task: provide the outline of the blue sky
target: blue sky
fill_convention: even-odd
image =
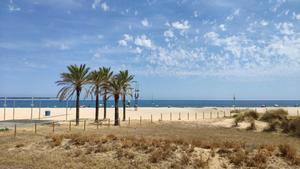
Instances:
[[[135,0],[48,0],[0,0],[0,75],[1,79],[0,96],[55,96],[58,89],[54,82],[59,79],[59,74],[66,70],[67,65],[85,63],[93,69],[102,66],[107,66],[116,71],[127,69],[133,74],[139,82],[142,99],[151,99],[152,95],[156,99],[232,99],[234,94],[240,99],[300,99],[300,0],[241,0],[237,1],[229,0]]]

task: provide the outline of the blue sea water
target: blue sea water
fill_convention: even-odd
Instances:
[[[234,100],[138,100],[138,107],[232,107],[234,104]],[[73,100],[68,101],[50,100],[30,100],[32,99],[24,100],[12,100],[10,99],[6,100],[6,105],[4,99],[0,99],[0,107],[32,107],[30,106],[37,107],[75,107],[75,101]],[[298,107],[300,104],[300,100],[235,100],[235,106],[240,107],[256,107],[265,106],[269,107],[273,106],[288,107]],[[95,107],[95,100],[81,100],[81,106],[88,107]],[[114,100],[108,100],[108,107],[114,106]],[[129,102],[129,106],[133,107],[134,101]],[[102,101],[100,101],[100,107],[102,107]],[[121,106],[121,101],[119,103]]]

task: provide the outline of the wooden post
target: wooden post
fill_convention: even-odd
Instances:
[[[86,129],[86,120],[84,120],[84,132]]]
[[[54,134],[55,128],[55,124],[53,120],[52,125],[52,131]]]
[[[68,108],[66,108],[66,111],[65,116],[66,114],[65,120],[67,121],[68,120],[67,116],[68,112]]]
[[[69,131],[71,131],[71,121],[69,121]]]
[[[181,112],[179,112],[179,120],[181,120]]]
[[[224,119],[225,117],[225,109],[223,112],[224,117],[223,115]]]
[[[142,123],[142,117],[140,115],[140,126]]]
[[[4,113],[3,118],[5,122],[6,116],[6,107],[4,107]]]
[[[17,127],[15,123],[14,128],[14,137],[16,137],[17,131]]]
[[[130,118],[129,116],[128,122],[128,126],[130,126]]]
[[[108,119],[108,127],[110,127],[110,119]]]
[[[37,132],[37,126],[36,122],[34,126],[35,130],[35,135]]]
[[[31,120],[33,120],[33,107],[31,105]]]
[[[217,118],[219,118],[219,110],[217,113]]]
[[[15,99],[13,102],[13,120],[15,120]]]
[[[299,116],[299,110],[297,110],[297,116]]]
[[[197,112],[195,112],[195,120],[197,120]]]
[[[15,107],[13,107],[13,120],[15,120]]]
[[[187,120],[189,120],[189,111],[187,115]]]
[[[161,115],[161,122],[163,120],[162,117],[162,112]]]
[[[152,117],[152,113],[151,116],[151,124],[153,122]]]
[[[210,119],[212,119],[212,112],[210,112]]]
[[[5,96],[4,107],[4,112],[3,117],[4,115],[3,119],[6,120],[6,109],[7,103],[6,102],[6,98]]]
[[[170,111],[170,121],[172,121],[172,113]]]
[[[99,128],[99,121],[97,121],[97,131]]]
[[[41,118],[41,107],[39,107],[39,116],[38,117],[40,121]]]
[[[204,111],[203,114],[203,120],[205,118],[204,115]]]

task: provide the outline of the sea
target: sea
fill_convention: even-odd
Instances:
[[[137,102],[138,107],[193,107],[197,108],[206,107],[234,107],[232,106],[241,107],[300,107],[300,100],[234,100],[176,100],[138,100]],[[75,107],[75,100],[63,101],[52,99],[8,99],[0,98],[0,107],[11,107],[22,108],[29,107],[47,107],[51,108]],[[95,107],[95,100],[81,100],[80,103],[81,107]],[[136,103],[133,99],[126,102],[128,107],[133,107]],[[108,100],[107,107],[114,107],[114,100]],[[102,101],[100,101],[100,107],[104,106],[103,105]],[[119,104],[121,107],[121,99]]]

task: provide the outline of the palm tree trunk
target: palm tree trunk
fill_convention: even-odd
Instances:
[[[79,123],[79,116],[80,102],[80,90],[76,90],[76,124],[78,127]]]
[[[126,119],[126,96],[124,93],[122,96],[123,110],[123,121],[127,120]]]
[[[99,95],[98,88],[95,93],[96,95],[96,101],[95,110],[96,108],[95,113],[95,122],[98,122],[99,117],[98,119],[99,115]]]
[[[104,115],[104,119],[106,119],[106,115],[107,103],[107,99],[106,92],[103,97],[103,101]]]
[[[119,99],[119,95],[114,95],[114,99],[115,103],[114,102],[115,106],[115,121],[114,125],[117,126],[119,125],[119,110],[118,105]]]

